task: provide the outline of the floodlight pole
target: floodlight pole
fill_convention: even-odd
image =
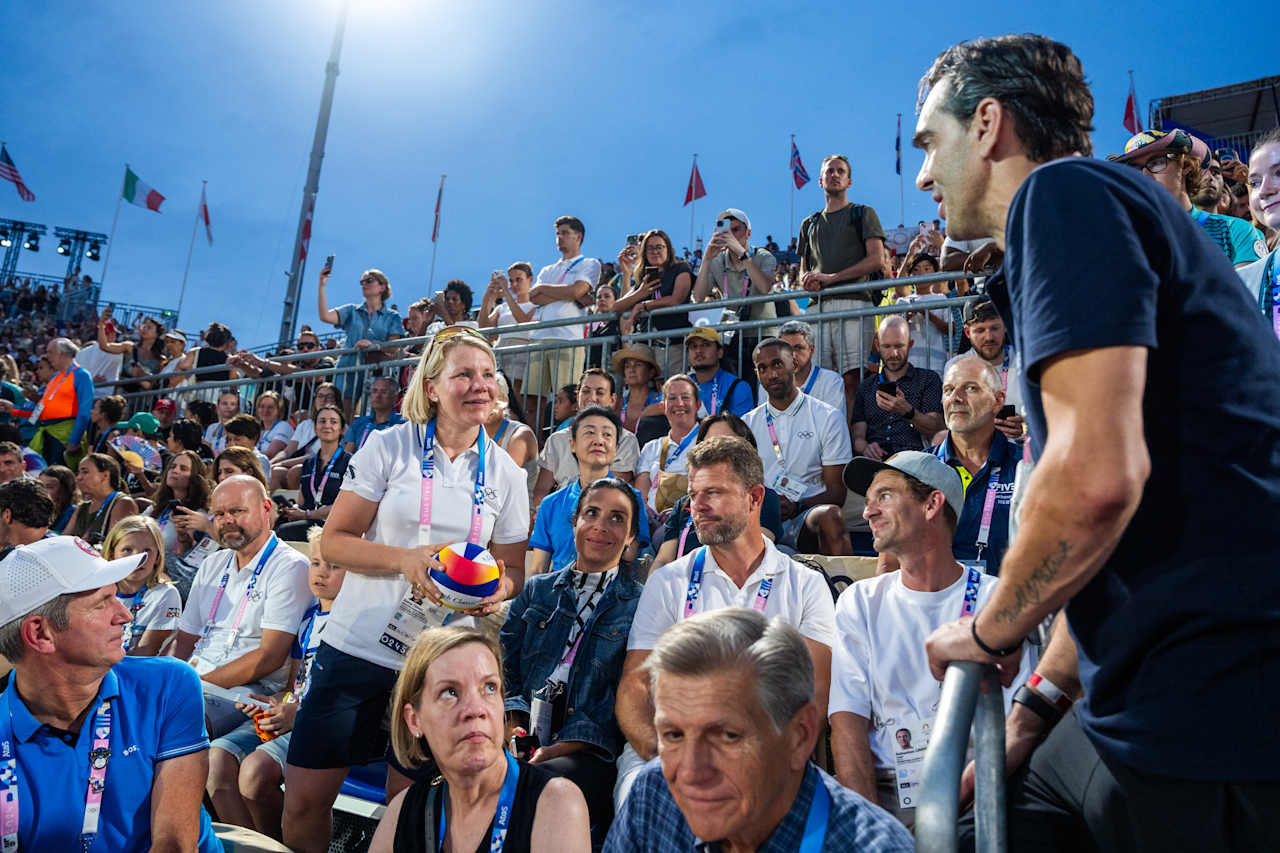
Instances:
[[[326,76],[322,94],[306,181],[302,195],[301,208],[289,274],[288,289],[284,300],[279,338],[281,345],[293,340],[295,333],[306,258],[305,254],[310,237],[310,219],[313,214],[328,127],[349,7],[349,0],[343,0],[336,26],[329,59],[325,67]]]

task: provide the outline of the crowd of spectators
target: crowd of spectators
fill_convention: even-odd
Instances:
[[[345,347],[304,325],[293,345],[266,357],[240,348],[228,324],[213,322],[194,340],[150,317],[119,329],[110,307],[60,321],[58,289],[17,284],[0,295],[0,661],[13,666],[0,693],[6,848],[61,849],[102,836],[104,849],[219,849],[200,791],[218,819],[317,853],[329,847],[333,803],[352,768],[385,767],[386,810],[370,850],[513,847],[536,850],[848,849],[908,851],[943,670],[954,659],[996,665],[1006,691],[1013,849],[1164,849],[1193,837],[1196,849],[1264,850],[1275,803],[1275,748],[1194,738],[1212,697],[1251,690],[1265,703],[1275,698],[1278,602],[1269,518],[1278,505],[1280,130],[1262,138],[1245,161],[1182,130],[1140,132],[1109,163],[1086,157],[1092,100],[1074,55],[1040,36],[969,42],[943,54],[928,75],[915,142],[927,153],[918,186],[951,203],[950,218],[890,237],[873,207],[852,200],[849,159],[830,155],[819,170],[825,199],[783,251],[770,234],[755,246],[747,212],[725,208],[708,243],[678,252],[661,228],[633,234],[608,263],[583,254],[586,225],[570,215],[553,222],[557,259],[496,269],[479,298],[461,279],[398,313],[388,276],[372,267],[359,275],[360,301],[329,306],[329,267],[319,273],[318,316],[345,335]],[[983,89],[1011,62],[1025,65],[1014,81],[1054,78],[1059,109],[1051,122],[1009,121],[1025,102]],[[1200,543],[1224,512],[1238,528],[1230,585]],[[1199,458],[1212,489],[1185,488],[1186,444],[1208,433],[1224,444]],[[969,145],[1003,178],[973,191],[952,147]],[[494,561],[497,578],[478,591],[440,548]],[[1182,353],[1192,331],[1222,335],[1237,352]],[[1070,799],[1082,778],[1122,805],[1088,808]],[[859,580],[842,589],[820,567],[865,565]],[[1190,378],[1212,381],[1220,402],[1209,411]],[[1099,273],[1080,252],[1086,242],[1114,263]],[[1175,542],[1160,537],[1172,517],[1188,525]],[[1176,597],[1190,629],[1169,622]],[[1181,814],[1158,821],[1176,791]],[[91,799],[81,816],[72,786]]]

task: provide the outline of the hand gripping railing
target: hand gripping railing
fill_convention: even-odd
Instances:
[[[936,723],[925,757],[915,821],[916,850],[920,853],[956,853],[958,846],[959,788],[976,707],[976,723],[974,727],[976,784],[975,802],[976,853],[1003,853],[1007,850],[1005,798],[1005,747],[1003,695],[998,675],[994,667],[973,662],[954,662],[948,665],[944,678]]]

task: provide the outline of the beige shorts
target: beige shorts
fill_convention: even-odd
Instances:
[[[821,314],[871,307],[871,303],[861,300],[842,298],[823,299],[820,310],[816,300],[811,302],[806,311],[806,319],[817,326],[818,352],[815,356],[816,363],[842,374],[848,371],[865,369],[875,331],[875,315],[828,321],[821,320]]]
[[[525,394],[551,398],[561,386],[578,382],[585,365],[585,347],[581,341],[565,341],[566,347],[559,349],[528,353],[528,375],[523,388]]]

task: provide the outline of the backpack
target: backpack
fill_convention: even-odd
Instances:
[[[865,240],[863,233],[863,221],[865,206],[853,202],[852,206],[853,210],[849,226],[855,231],[858,244],[864,246]],[[802,222],[802,235],[807,246],[812,244],[812,232],[813,214]],[[858,299],[874,303],[873,292],[849,294],[847,298]],[[874,270],[868,277],[868,281],[883,280],[884,276],[882,270]]]

